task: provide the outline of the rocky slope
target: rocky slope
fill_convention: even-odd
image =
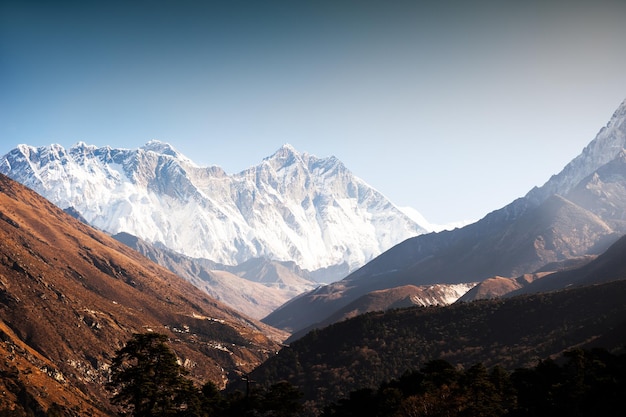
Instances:
[[[108,367],[114,354],[134,333],[150,331],[165,333],[171,338],[171,346],[197,382],[213,381],[219,385],[252,369],[281,348],[277,341],[284,338],[285,334],[247,317],[216,301],[189,283],[103,233],[76,220],[33,191],[0,174],[0,351],[6,354],[0,366],[0,381],[7,394],[2,405],[18,395],[31,397],[44,411],[54,403],[65,408],[79,410],[73,415],[98,415],[111,409],[103,385],[108,377]]]
[[[546,275],[540,279],[528,283],[513,291],[506,294],[507,298],[518,295],[562,290],[563,289],[601,284],[615,280],[626,280],[626,263],[625,259],[626,249],[626,236],[620,239],[614,244],[604,253],[582,266],[577,268],[561,271]]]
[[[167,268],[179,276],[184,278],[214,298],[250,317],[260,319],[299,294],[313,289],[321,285],[314,282],[307,272],[300,269],[293,263],[273,261],[266,259],[253,259],[236,266],[223,265],[208,260],[188,257],[157,244],[151,244],[126,233],[120,233],[112,236],[116,239],[139,252],[156,263]]]
[[[538,280],[555,273],[581,268],[597,258],[597,255],[586,255],[579,257],[571,258],[564,261],[556,262],[547,264],[539,270],[533,273],[525,274],[515,278],[498,276],[486,278],[460,297],[457,301],[461,302],[465,302],[503,297],[518,291]]]

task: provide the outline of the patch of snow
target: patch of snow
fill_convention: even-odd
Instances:
[[[429,222],[420,212],[412,207],[405,206],[403,207],[399,207],[400,210],[411,219],[425,229],[430,232],[438,232],[446,230],[452,230],[457,228],[461,228],[473,223],[477,220],[462,220],[448,223],[444,224],[438,224]]]

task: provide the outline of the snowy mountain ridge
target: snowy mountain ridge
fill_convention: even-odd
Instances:
[[[552,176],[543,186],[534,188],[524,197],[536,204],[544,201],[553,194],[565,195],[582,180],[600,167],[614,159],[626,146],[626,100],[624,100],[616,110],[607,124],[599,131],[594,140],[589,143],[578,156],[565,166],[561,172]]]
[[[230,176],[219,167],[200,167],[169,144],[158,141],[151,141],[137,149],[118,149],[78,143],[67,150],[57,144],[38,148],[21,144],[0,159],[0,171],[33,189],[61,208],[73,207],[91,224],[112,234],[126,232],[150,242],[159,242],[176,251],[195,258],[203,258],[229,265],[236,265],[250,259],[263,257],[283,261],[294,261],[308,271],[344,263],[354,270],[397,243],[426,231],[378,192],[352,173],[335,157],[321,158],[298,152],[290,145],[285,145],[258,165]]]

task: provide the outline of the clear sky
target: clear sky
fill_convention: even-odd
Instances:
[[[478,218],[511,202],[559,171],[592,140],[626,96],[626,2],[622,0],[434,1],[157,1],[54,1],[4,0],[0,2],[0,155],[21,143],[37,146],[59,143],[67,147],[81,141],[100,146],[135,148],[154,138],[168,142],[200,165],[219,165],[232,174],[258,163],[285,143],[320,157],[335,155],[353,172],[401,206],[411,206],[437,224]]]

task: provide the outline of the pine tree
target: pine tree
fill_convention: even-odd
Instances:
[[[136,417],[160,417],[176,415],[194,415],[192,408],[198,398],[197,391],[191,382],[184,377],[188,373],[182,366],[178,364],[176,355],[166,344],[167,336],[156,333],[146,333],[142,334],[134,334],[132,338],[122,349],[118,350],[112,364],[112,372],[109,387],[114,393],[112,403],[120,406],[124,414]]]

